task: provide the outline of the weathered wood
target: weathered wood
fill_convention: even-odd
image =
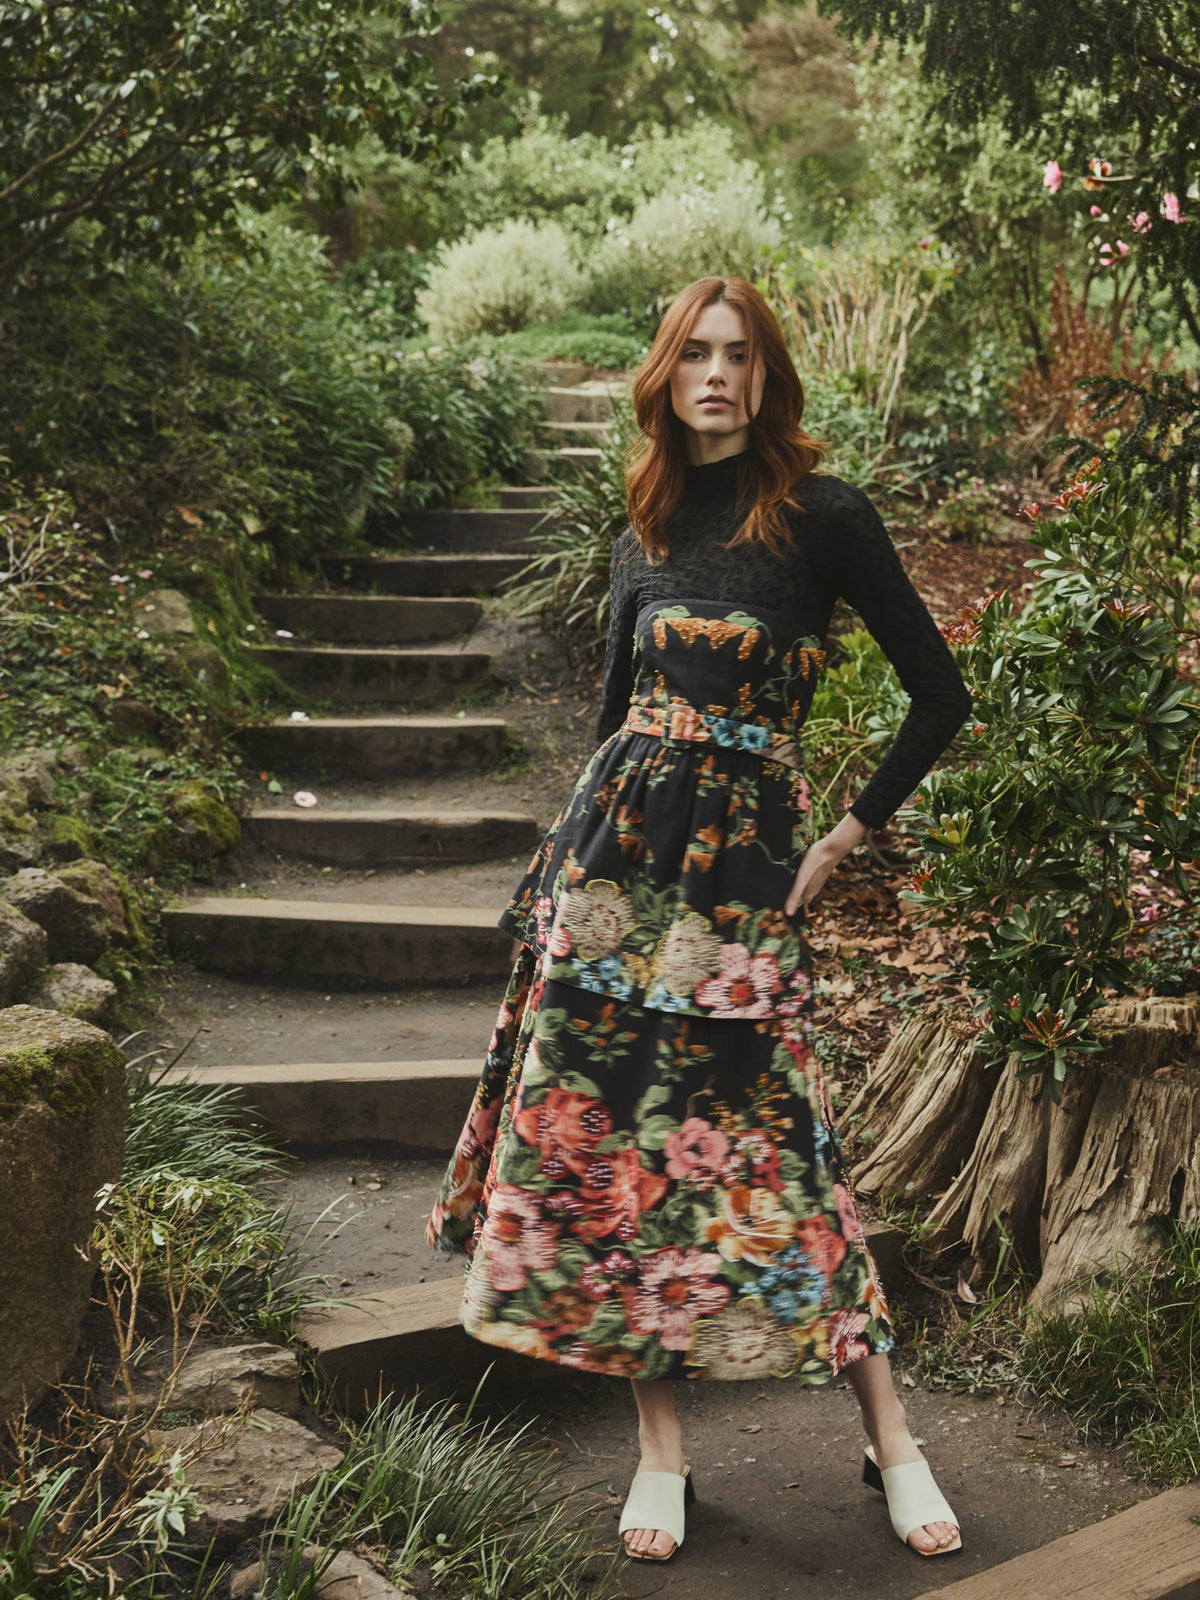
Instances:
[[[854,1186],[865,1194],[913,1201],[945,1187],[961,1167],[979,1132],[998,1078],[999,1066],[976,1052],[977,1027],[971,1019],[959,1015],[940,1013],[915,1020],[893,1036],[876,1072],[849,1108],[848,1120],[862,1144],[872,1137],[876,1141],[851,1173]],[[878,1093],[871,1092],[878,1079]]]
[[[1148,1499],[1118,1514],[955,1583],[923,1593],[918,1600],[1200,1600],[1200,1483],[1194,1482]]]
[[[1010,1056],[989,1105],[971,1156],[960,1174],[926,1220],[924,1240],[937,1249],[963,1241],[977,1259],[995,1259],[1000,1249],[1002,1233],[1009,1238],[1022,1261],[1035,1267],[1039,1259],[1039,1226],[1052,1104],[1042,1079],[1020,1079],[1015,1071],[1020,1057]]]

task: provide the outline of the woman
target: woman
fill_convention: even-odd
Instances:
[[[476,1097],[429,1222],[429,1242],[470,1253],[462,1322],[478,1340],[595,1373],[632,1379],[642,1456],[619,1526],[630,1556],[667,1560],[683,1541],[685,1499],[692,1497],[671,1380],[778,1376],[816,1385],[844,1372],[857,1394],[869,1443],[863,1478],[886,1492],[895,1531],[923,1556],[960,1548],[957,1525],[907,1428],[886,1360],[893,1338],[884,1297],[845,1176],[815,1046],[806,910],[839,861],[903,802],[949,743],[972,704],[954,661],[866,496],[834,477],[814,474],[822,449],[800,426],[804,394],[771,310],[745,279],[707,277],[682,290],[665,315],[632,394],[643,446],[627,476],[630,528],[616,541],[599,745],[500,921],[520,946]],[[799,737],[824,658],[824,637],[839,594],[855,607],[896,668],[912,704],[892,745],[845,817],[814,843]]]

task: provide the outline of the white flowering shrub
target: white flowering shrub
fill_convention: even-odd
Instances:
[[[444,249],[440,259],[429,269],[427,286],[417,294],[416,309],[434,341],[455,341],[480,333],[497,334],[513,332],[535,323],[552,321],[579,305],[586,281],[572,257],[568,236],[560,225],[552,221],[538,223],[517,219],[497,227],[478,230]]]
[[[628,222],[615,221],[586,264],[590,274],[589,306],[596,311],[625,311],[638,321],[652,320],[684,285],[707,274],[756,276],[765,266],[769,252],[783,242],[780,220],[769,212],[760,174],[747,162],[741,170],[714,184],[696,183],[688,187],[664,190],[639,204]]]

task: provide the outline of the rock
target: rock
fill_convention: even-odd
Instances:
[[[241,825],[235,813],[200,780],[194,780],[180,786],[171,798],[170,808],[178,823],[177,847],[186,860],[197,861],[207,860],[237,845],[241,837]]]
[[[149,703],[133,699],[120,698],[111,702],[109,708],[109,723],[115,737],[123,743],[131,742],[138,743],[150,738],[157,730],[159,723],[158,713]]]
[[[412,1590],[396,1587],[385,1574],[365,1559],[344,1549],[335,1554],[320,1571],[313,1587],[313,1593],[317,1600],[413,1600]],[[326,1553],[316,1546],[306,1546],[304,1553],[305,1560],[314,1566]]]
[[[0,871],[11,872],[36,864],[39,858],[41,846],[34,820],[28,813],[21,801],[22,810],[0,803]]]
[[[120,1178],[127,1107],[127,1077],[123,1055],[106,1033],[81,1021],[25,1004],[0,1011],[0,1305],[3,1309],[3,1339],[0,1343],[0,1422],[16,1417],[25,1403],[34,1404],[74,1355],[95,1269],[85,1253],[95,1220],[96,1191]]]
[[[85,747],[74,741],[68,741],[59,748],[58,759],[60,765],[72,771],[85,770],[90,764],[91,758]]]
[[[45,750],[28,750],[16,754],[6,759],[0,767],[0,781],[10,792],[23,798],[26,807],[37,809],[46,807],[51,801],[54,784],[58,776],[58,763],[53,753]]]
[[[140,1368],[134,1392],[135,1410],[149,1411],[162,1402],[166,1410],[196,1412],[214,1416],[254,1405],[293,1416],[299,1408],[299,1369],[295,1354],[285,1347],[257,1342],[195,1348],[186,1356],[171,1392],[164,1397],[164,1385],[171,1364],[168,1357],[165,1370],[152,1360]],[[128,1411],[128,1396],[115,1389],[105,1407],[111,1414],[122,1415]]]
[[[116,986],[83,964],[64,962],[52,965],[34,991],[27,996],[30,1005],[57,1012],[103,1027],[111,1020],[117,996]]]
[[[265,1593],[269,1585],[269,1572],[265,1562],[259,1559],[233,1572],[229,1580],[228,1589],[229,1600],[254,1600],[255,1596]]]
[[[80,893],[61,879],[40,868],[25,868],[0,883],[0,897],[45,930],[48,942],[46,958],[52,962],[72,962],[91,963],[107,948],[110,941],[108,923],[103,906],[98,900]]]
[[[63,813],[53,813],[44,819],[43,828],[46,855],[56,862],[69,862],[90,855],[96,845],[93,836],[87,825],[79,816]]]
[[[168,1455],[177,1448],[182,1448],[188,1487],[197,1495],[198,1513],[187,1521],[186,1540],[189,1545],[205,1546],[212,1540],[217,1555],[222,1556],[243,1540],[254,1536],[286,1507],[294,1487],[303,1492],[312,1487],[321,1472],[338,1467],[345,1453],[289,1417],[260,1407],[246,1418],[214,1420],[169,1430],[152,1430],[148,1437]]]
[[[196,642],[180,648],[175,655],[175,666],[185,681],[190,679],[195,686],[211,691],[222,692],[228,688],[230,682],[228,668],[221,651],[208,643]]]
[[[44,930],[14,907],[0,899],[0,1006],[8,1006],[33,979],[47,959],[48,940]]]
[[[144,595],[136,610],[136,616],[142,627],[153,636],[195,634],[196,628],[186,596],[178,590],[165,588],[151,591]]]
[[[57,870],[55,876],[79,893],[97,900],[103,908],[111,937],[125,945],[136,946],[145,942],[146,934],[134,895],[126,879],[121,874],[116,874],[103,863],[92,859],[83,859]]]

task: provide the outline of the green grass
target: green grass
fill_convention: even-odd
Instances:
[[[1127,1261],[1125,1274],[1091,1284],[1077,1310],[1035,1312],[1020,1349],[1019,1366],[1026,1383],[1067,1411],[1084,1434],[1120,1444],[1139,1472],[1176,1485],[1200,1474],[1200,1418],[1195,1401],[1200,1370],[1200,1228],[1184,1229],[1174,1224],[1165,1255],[1154,1267]]]

